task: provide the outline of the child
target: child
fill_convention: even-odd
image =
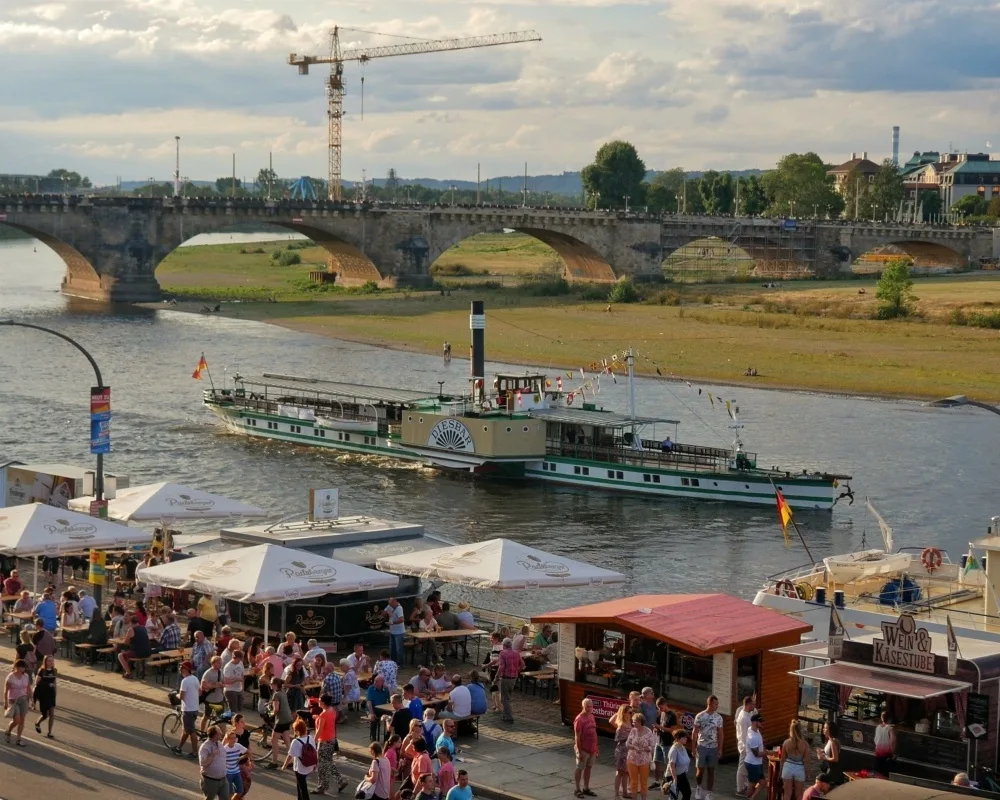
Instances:
[[[244,787],[240,767],[240,760],[249,751],[237,741],[237,732],[231,728],[226,734],[223,740],[223,747],[226,757],[226,776],[229,792],[234,800],[244,795]]]

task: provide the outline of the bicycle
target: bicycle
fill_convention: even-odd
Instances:
[[[161,725],[161,738],[165,746],[173,752],[177,752],[180,745],[180,739],[183,733],[183,715],[180,709],[180,700],[175,692],[170,692],[168,697],[173,708],[163,719]],[[207,728],[213,725],[220,725],[225,733],[226,727],[230,724],[233,716],[231,712],[224,710],[220,712],[215,710],[214,704],[207,704],[202,716],[207,716]],[[207,733],[202,731],[200,727],[196,726],[195,734],[200,742],[207,739]]]
[[[992,792],[1000,792],[1000,785],[995,776],[995,772],[991,769],[987,767],[980,767],[976,771],[977,781],[977,785],[980,790]]]

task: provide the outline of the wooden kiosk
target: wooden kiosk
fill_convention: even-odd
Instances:
[[[698,595],[643,595],[536,615],[533,623],[559,623],[559,673],[562,722],[571,724],[585,697],[592,698],[600,729],[611,732],[608,722],[631,691],[650,686],[657,695],[665,696],[685,727],[691,729],[695,713],[705,708],[707,697],[714,694],[719,698],[719,712],[725,719],[723,756],[736,756],[733,717],[743,696],[756,695],[765,718],[764,736],[767,743],[780,742],[787,734],[789,722],[798,713],[798,681],[792,673],[800,661],[794,656],[770,652],[775,648],[797,644],[811,626],[799,620],[725,594]]]

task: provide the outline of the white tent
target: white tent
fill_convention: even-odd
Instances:
[[[108,514],[110,518],[124,521],[229,518],[252,517],[265,517],[268,513],[257,507],[219,495],[168,482],[162,482],[119,490],[115,498],[108,502]],[[89,509],[93,497],[81,497],[69,501],[70,509],[85,511]]]
[[[126,527],[120,524],[40,503],[0,508],[0,552],[19,557],[25,557],[54,556],[70,553],[83,553],[91,550],[124,549],[133,544],[149,544],[153,537],[150,532]],[[38,563],[35,563],[35,589],[37,590]]]
[[[376,563],[378,569],[399,574],[484,589],[516,590],[551,587],[578,587],[622,583],[627,579],[622,574],[536,549],[505,538],[498,538],[474,544],[455,546],[381,558]]]
[[[265,604],[265,638],[267,634],[269,604],[325,595],[396,588],[400,579],[396,576],[275,544],[265,544],[178,560],[137,571],[137,580],[155,585],[210,594],[245,603],[256,602]]]

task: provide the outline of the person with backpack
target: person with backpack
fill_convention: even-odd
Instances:
[[[292,765],[295,774],[297,789],[297,800],[310,800],[307,778],[315,771],[318,761],[318,756],[315,739],[308,734],[308,728],[306,722],[300,718],[293,723],[292,728],[295,737],[290,744],[288,753],[282,767],[283,771]]]

